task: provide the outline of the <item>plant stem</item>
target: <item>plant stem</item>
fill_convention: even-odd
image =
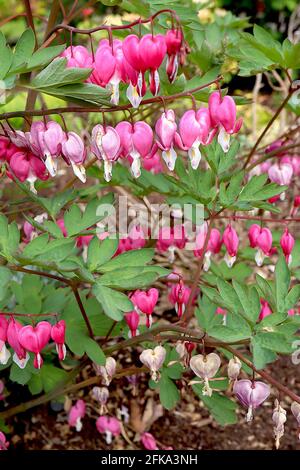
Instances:
[[[56,275],[55,275],[42,271],[24,268],[20,266],[8,266],[10,270],[15,271],[26,273],[34,275],[43,276],[48,278],[53,279],[68,285],[71,285],[71,281],[63,277]]]
[[[91,112],[96,113],[101,113],[106,112],[110,113],[125,110],[132,109],[132,104],[126,104],[128,105],[117,106],[109,108],[89,107],[82,107],[76,106],[64,107],[40,110],[28,109],[24,111],[11,112],[5,113],[0,114],[0,120],[4,120],[16,117],[40,116],[44,116],[54,114],[59,114],[71,112],[72,113],[87,113]],[[189,96],[191,93],[195,93],[216,83],[222,79],[222,75],[213,80],[205,84],[190,90],[182,92],[172,95],[163,96],[159,96],[148,99],[141,102],[140,106],[156,103],[162,103],[162,100],[167,101],[172,101],[185,96]]]
[[[251,150],[244,164],[243,168],[245,169],[248,165],[248,164],[255,153],[260,143],[268,131],[287,104],[294,92],[298,90],[300,86],[294,88],[291,86],[288,94],[272,117],[263,131],[260,135],[255,144]]]
[[[78,305],[81,312],[83,318],[86,324],[88,330],[89,336],[93,339],[94,339],[94,335],[92,327],[84,307],[78,290],[75,284],[71,284],[71,287]]]

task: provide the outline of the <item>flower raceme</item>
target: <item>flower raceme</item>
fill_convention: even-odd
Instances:
[[[0,315],[0,364],[6,364],[11,356],[5,345],[6,341],[14,351],[13,360],[21,369],[25,368],[30,357],[28,352],[34,353],[34,367],[40,369],[43,363],[41,352],[48,343],[51,337],[55,341],[60,361],[65,358],[66,350],[64,343],[65,331],[65,324],[64,319],[53,325],[45,321],[38,322],[36,326],[28,325],[24,326],[12,316],[8,322],[4,315]]]

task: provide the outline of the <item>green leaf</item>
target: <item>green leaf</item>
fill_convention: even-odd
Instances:
[[[74,236],[87,229],[91,227],[104,218],[106,214],[101,209],[101,200],[95,199],[89,202],[85,208],[84,214],[82,213],[77,205],[73,204],[69,210],[65,212],[64,220],[67,233],[69,237]]]
[[[298,302],[300,298],[300,284],[297,284],[292,288],[288,294],[285,299],[285,310],[287,311],[293,308]]]
[[[158,386],[159,386],[159,393],[160,401],[162,405],[165,409],[170,410],[174,408],[180,399],[180,394],[174,382],[170,379],[166,373],[162,372],[161,378],[160,378]]]
[[[40,88],[40,91],[49,95],[57,97],[66,101],[71,101],[80,105],[87,103],[94,106],[97,105],[111,106],[109,99],[110,95],[107,90],[102,88],[97,85],[89,83],[76,83],[62,86],[58,86],[46,87]]]
[[[257,343],[262,347],[277,352],[284,354],[289,354],[293,352],[293,347],[292,349],[291,343],[284,334],[279,333],[275,332],[258,332],[255,336]]]
[[[276,299],[277,311],[284,311],[285,307],[285,299],[288,293],[289,288],[290,284],[290,274],[285,258],[281,255],[276,265],[275,272]]]
[[[121,254],[102,265],[101,266],[101,272],[108,272],[125,267],[141,267],[150,262],[154,255],[154,249],[150,248],[133,250]]]
[[[54,389],[62,382],[67,379],[68,373],[62,369],[54,366],[51,364],[44,364],[37,374],[33,375],[28,384],[29,389],[32,394],[37,394],[43,391],[47,393]]]
[[[31,57],[28,61],[27,64],[27,71],[29,71],[36,68],[41,67],[49,63],[50,62],[61,53],[65,49],[65,45],[55,45],[57,46],[53,46],[45,48],[38,49]]]
[[[1,50],[0,72],[0,80],[4,79],[9,71],[12,63],[13,57],[12,51],[11,50],[8,46],[4,46]]]
[[[272,351],[271,350],[261,346],[261,343],[259,338],[257,339],[255,335],[251,340],[253,359],[254,366],[258,369],[264,369],[266,365],[275,361],[277,357],[276,353]]]
[[[102,350],[99,344],[94,340],[90,338],[86,338],[83,345],[84,348],[86,353],[93,362],[99,365],[104,365],[106,361],[105,355]]]
[[[22,369],[14,363],[13,363],[10,369],[10,377],[9,375],[10,380],[17,383],[21,385],[24,385],[28,383],[32,376],[32,373],[31,368],[29,364],[23,369]]]
[[[253,324],[257,321],[261,309],[260,300],[258,294],[255,288],[252,288],[250,294],[250,289],[245,285],[243,285],[234,280],[233,280],[232,284],[234,289],[237,294],[245,315]]]
[[[97,299],[100,304],[101,304],[106,315],[116,321],[121,321],[123,318],[123,313],[133,310],[133,306],[131,302],[126,295],[122,293],[109,288],[100,284],[96,282],[93,287],[93,293]]]
[[[4,299],[5,295],[6,297],[8,283],[9,283],[12,277],[12,275],[11,271],[7,268],[3,266],[0,266],[0,300]]]
[[[98,237],[94,237],[91,241],[88,248],[87,261],[88,268],[93,272],[97,270],[104,264],[112,258],[116,251],[118,247],[118,239],[116,238],[107,237],[101,242]]]
[[[126,267],[122,269],[117,269],[106,273],[101,276],[98,282],[102,285],[115,288],[126,290],[131,290],[135,289],[148,287],[150,285],[160,277],[168,275],[169,271],[164,268],[158,266],[152,265],[154,266],[136,267]]]
[[[43,253],[47,246],[49,239],[49,238],[48,234],[44,234],[32,239],[25,247],[22,254],[24,258],[33,258]]]
[[[205,405],[208,409],[210,413],[219,424],[223,426],[231,424],[235,424],[237,422],[237,418],[236,414],[237,404],[231,400],[227,397],[219,393],[213,392],[212,397],[205,396],[204,397],[202,393],[203,385],[199,384],[194,384],[192,387],[194,391]]]
[[[15,71],[19,67],[27,63],[29,59],[32,55],[34,51],[35,45],[35,39],[34,34],[31,28],[27,28],[23,33],[19,39],[16,45],[14,53],[13,60],[11,68],[11,71]]]
[[[74,83],[83,81],[88,78],[91,72],[91,69],[77,68],[73,68],[67,67],[67,58],[56,58],[43,70],[31,81],[31,86],[35,88],[41,89],[56,86],[60,86]]]

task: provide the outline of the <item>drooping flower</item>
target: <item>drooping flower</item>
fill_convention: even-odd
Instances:
[[[92,395],[94,399],[100,403],[100,413],[101,415],[107,413],[107,409],[106,404],[108,400],[109,396],[109,391],[107,387],[102,387],[95,386],[92,390]]]
[[[126,61],[130,65],[131,70],[127,71],[128,79],[130,84],[127,92],[127,96],[133,107],[137,108],[146,92],[145,73],[148,67],[143,58],[140,52],[140,39],[135,35],[131,34],[126,37],[123,42],[123,51]],[[125,70],[127,68],[125,62]]]
[[[220,252],[222,245],[223,241],[220,233],[218,229],[213,228],[211,230],[204,257],[204,262],[203,267],[204,271],[208,271],[210,267],[211,263],[211,258],[212,254],[216,254]],[[196,248],[194,251],[194,255],[199,258],[202,256],[206,238],[208,230],[208,226],[205,221],[200,227],[195,242]]]
[[[84,401],[80,399],[72,406],[69,412],[68,419],[69,426],[73,427],[77,430],[75,431],[80,432],[82,428],[82,419],[84,418],[86,411],[86,406]]]
[[[160,82],[158,70],[163,61],[167,51],[166,41],[164,36],[160,34],[155,35],[151,34],[146,34],[141,38],[140,43],[140,53],[144,63],[147,65],[147,69],[150,71],[149,78],[150,91],[155,97],[158,93],[160,88]]]
[[[186,306],[189,300],[190,294],[191,294],[191,290],[189,287],[185,286],[183,281],[181,279],[177,284],[173,284],[170,290],[169,297],[170,302],[175,306],[175,310],[179,318],[181,318],[185,311]]]
[[[281,406],[278,400],[276,398],[275,403],[275,407],[273,413],[272,418],[274,425],[273,430],[275,439],[275,443],[276,449],[278,449],[280,445],[280,440],[282,436],[283,438],[284,432],[284,425],[287,419],[286,414],[287,414],[285,409]]]
[[[294,247],[295,241],[294,237],[292,236],[287,227],[286,228],[280,240],[280,244],[287,263],[289,265],[291,264],[292,260],[292,252]]]
[[[293,166],[288,163],[275,163],[269,168],[268,173],[269,178],[272,182],[276,183],[281,186],[285,186],[283,185],[289,186],[291,182],[293,175]],[[279,196],[281,200],[285,200],[285,192],[282,192]]]
[[[185,112],[179,123],[179,133],[176,131],[175,138],[176,145],[182,150],[187,151],[193,169],[197,169],[201,159],[200,144],[205,145],[209,144],[212,140],[217,130],[211,128],[211,121],[209,112],[207,108],[201,108],[197,111],[191,110]]]
[[[158,239],[157,244],[156,242],[156,247],[158,251],[162,252],[169,251],[169,260],[171,263],[174,262],[175,254],[175,249],[183,249],[186,244],[186,238],[185,229],[183,224],[177,224],[172,227],[166,227],[168,226],[163,227],[159,230]]]
[[[220,367],[221,363],[220,357],[215,353],[211,353],[205,356],[201,354],[195,355],[191,358],[190,362],[190,366],[193,372],[199,377],[204,380],[204,386],[202,392],[204,396],[212,396],[212,390],[209,384],[209,379],[213,378],[216,374]]]
[[[230,136],[233,134],[238,133],[243,123],[243,119],[241,118],[237,120],[236,117],[236,106],[234,101],[232,97],[226,95],[223,99],[220,92],[213,92],[209,98],[209,112],[210,114],[212,127],[219,129],[218,142],[221,146],[223,151],[226,153],[229,151],[230,145]]]
[[[124,319],[128,326],[130,330],[130,337],[136,337],[138,333],[138,326],[140,321],[140,317],[138,312],[135,310],[132,311],[124,315]]]
[[[118,159],[120,151],[120,146],[121,144],[119,135],[117,131],[113,127],[109,126],[104,126],[99,124],[94,127],[92,131],[92,143],[91,148],[93,152],[99,160],[103,160],[104,164],[104,176],[106,181],[109,182],[112,176],[112,166],[114,162]]]
[[[240,373],[241,368],[242,366],[241,362],[238,357],[234,356],[229,360],[229,361],[227,369],[228,373],[228,377],[231,382],[232,382],[236,381]]]
[[[19,341],[22,347],[31,352],[35,353],[34,362],[34,367],[40,369],[43,363],[43,360],[41,354],[42,349],[46,346],[50,339],[51,333],[51,324],[45,321],[41,321],[34,327],[31,325],[27,325],[22,327],[19,332]]]
[[[132,160],[131,167],[132,174],[136,179],[141,175],[141,159],[144,159],[151,152],[153,141],[153,132],[150,126],[146,122],[140,121],[133,124],[127,121],[123,121],[117,124],[116,129],[120,139],[121,147],[121,156],[124,158],[129,158]]]
[[[257,248],[257,252],[255,256],[255,259],[257,266],[262,266],[265,256],[270,256],[272,253],[272,235],[271,231],[267,228],[263,228],[256,224],[252,224],[250,228],[248,234],[249,241],[252,248]]]
[[[35,189],[34,184],[37,179],[43,180],[47,180],[49,176],[46,169],[44,162],[37,157],[31,152],[25,149],[15,152],[11,157],[9,163],[9,170],[6,174],[13,179],[16,177],[20,182],[28,181],[32,192],[36,193]]]
[[[6,365],[11,356],[11,355],[9,351],[6,347],[7,336],[8,322],[4,315],[0,315],[0,364],[5,365]]]
[[[174,170],[177,156],[176,152],[174,149],[174,141],[177,128],[176,120],[174,111],[170,109],[163,112],[161,116],[156,123],[155,128],[156,133],[158,138],[156,141],[157,145],[162,151],[162,156],[168,167],[172,171]]]
[[[67,60],[67,67],[90,68],[94,67],[93,66],[93,61],[92,56],[86,47],[80,45],[76,46],[70,46],[65,49],[61,54],[61,57],[65,57]]]
[[[154,174],[158,174],[163,172],[165,170],[164,169],[159,152],[156,151],[154,154],[146,157],[142,160],[142,165],[145,170],[149,171]]]
[[[168,77],[170,82],[173,83],[177,75],[178,68],[181,50],[182,49],[183,37],[181,29],[172,29],[167,31],[165,39],[167,48],[167,54],[168,56],[166,65],[166,69]]]
[[[111,382],[114,375],[115,375],[116,369],[116,362],[114,358],[112,357],[107,357],[105,366],[94,365],[97,374],[101,376],[104,384],[109,387],[110,382]]]
[[[154,437],[151,433],[145,432],[141,435],[141,441],[145,449],[150,450],[159,450],[156,441]]]
[[[13,349],[15,351],[13,355],[13,360],[21,369],[25,368],[30,357],[28,353],[22,345],[20,344],[19,337],[20,330],[24,327],[22,324],[13,318],[11,318],[8,325],[7,332],[7,342]]]
[[[0,451],[7,450],[7,449],[9,446],[9,442],[8,442],[4,433],[0,431]]]
[[[226,248],[226,253],[224,259],[228,267],[231,268],[236,260],[237,252],[238,252],[239,240],[237,233],[230,223],[226,228],[223,234],[223,242]]]
[[[162,367],[166,356],[166,351],[164,347],[160,346],[157,346],[153,349],[147,349],[142,352],[140,356],[140,361],[151,370],[151,377],[154,382],[156,382],[159,378],[158,370]]]
[[[63,320],[61,320],[51,327],[51,337],[53,341],[54,341],[56,345],[56,349],[60,360],[64,360],[66,356],[65,336],[66,326],[66,322]]]
[[[243,380],[236,381],[234,385],[233,390],[241,404],[248,409],[246,418],[247,422],[251,421],[253,418],[253,411],[257,408],[267,399],[270,394],[270,389],[269,385],[263,382],[259,381],[252,381],[245,379],[241,379]]]
[[[130,299],[135,306],[136,306],[139,311],[147,315],[146,325],[149,329],[152,324],[152,316],[153,312],[158,300],[159,295],[159,291],[155,288],[151,288],[147,291],[137,290],[131,295]]]
[[[120,422],[117,418],[108,416],[101,416],[97,419],[96,424],[96,426],[99,433],[101,433],[105,434],[105,439],[107,444],[111,444],[112,442],[112,438],[115,437],[119,436],[121,433],[121,427]]]
[[[66,138],[65,134],[59,124],[53,120],[46,123],[42,121],[36,121],[31,126],[30,132],[27,137],[32,152],[44,162],[49,173],[52,177],[56,175],[57,171],[57,159],[61,153],[62,149],[62,145]]]
[[[293,415],[297,421],[298,426],[300,429],[300,404],[294,401],[291,405],[291,410]],[[299,434],[299,441],[300,439],[300,432]]]
[[[62,144],[62,153],[68,164],[71,164],[74,173],[84,184],[86,181],[86,175],[84,165],[83,166],[86,156],[86,150],[83,142],[80,136],[74,132],[68,132],[66,136],[66,140]]]
[[[266,300],[262,299],[260,299],[261,307],[260,315],[259,316],[259,320],[263,320],[263,319],[273,313],[271,309],[268,302]]]

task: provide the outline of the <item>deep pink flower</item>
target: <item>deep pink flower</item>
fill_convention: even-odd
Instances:
[[[159,295],[159,291],[155,288],[151,288],[147,291],[137,290],[131,295],[130,299],[134,305],[138,308],[138,310],[147,315],[147,319],[146,324],[148,328],[152,326],[152,316],[153,312],[158,300]]]
[[[150,450],[159,450],[156,441],[154,437],[151,433],[145,432],[141,435],[141,441],[145,449]]]
[[[80,432],[82,428],[82,419],[85,415],[86,411],[86,406],[84,401],[82,400],[77,400],[76,404],[72,406],[69,412],[68,419],[69,426],[74,427],[75,427],[77,432]]]
[[[131,337],[133,337],[137,336],[139,321],[140,323],[140,317],[137,311],[135,310],[125,314],[124,317],[125,321],[129,327],[131,335]]]
[[[7,336],[8,322],[4,315],[0,315],[0,364],[4,365],[7,364],[8,360],[10,359],[11,355],[7,348],[6,347],[5,343],[7,340]]]
[[[217,130],[212,129],[210,115],[208,109],[204,108],[200,108],[197,112],[190,110],[184,113],[184,114],[180,120],[179,127],[179,133],[175,133],[175,141],[177,146],[181,149],[187,151],[190,159],[192,168],[197,169],[201,159],[201,153],[199,148],[200,144],[205,145],[209,144],[212,140]]]
[[[20,344],[19,337],[20,330],[23,328],[23,325],[18,321],[13,318],[11,318],[8,325],[7,332],[7,340],[8,344],[12,347],[14,351],[13,360],[21,369],[25,368],[30,357],[24,347]]]
[[[159,34],[157,35],[147,34],[142,37],[140,41],[139,50],[144,63],[145,63],[150,71],[149,81],[150,83],[150,90],[153,95],[157,95],[160,87],[160,82],[159,77],[158,70],[163,61],[167,51],[167,48],[164,36]]]
[[[15,177],[22,182],[27,181],[29,182],[31,190],[35,192],[34,184],[37,179],[43,180],[47,180],[49,176],[46,169],[45,165],[42,160],[41,160],[28,150],[24,149],[15,153],[11,156],[9,164],[10,172],[7,174],[13,179]]]
[[[9,442],[7,442],[6,437],[3,432],[0,431],[0,451],[7,450],[7,449],[9,446]]]
[[[113,436],[114,437],[118,437],[121,433],[121,427],[120,423],[118,419],[114,417],[105,416],[101,416],[97,419],[96,424],[96,426],[99,433],[101,433],[105,434],[106,443],[111,444]]]
[[[260,315],[259,316],[259,320],[263,320],[266,317],[272,314],[272,311],[270,307],[268,302],[266,300],[262,299],[260,299],[261,307]]]
[[[119,136],[121,145],[121,155],[124,159],[129,157],[132,159],[131,170],[134,177],[136,178],[140,176],[141,160],[151,153],[153,141],[153,132],[150,126],[146,123],[142,121],[139,121],[133,124],[126,121],[122,121],[116,125],[116,130]]]
[[[65,57],[67,60],[67,67],[82,68],[92,68],[93,66],[93,61],[92,56],[86,47],[79,45],[77,46],[70,46],[67,48],[62,52],[61,57]]]
[[[294,247],[295,241],[294,237],[291,234],[288,229],[289,228],[286,228],[280,240],[280,243],[283,253],[285,256],[287,264],[291,265],[292,259],[292,252]]]
[[[143,158],[142,163],[143,168],[148,171],[152,172],[154,174],[158,174],[163,172],[164,168],[162,164],[160,154],[156,151],[154,154],[147,157]]]
[[[175,79],[177,75],[180,54],[182,46],[183,38],[182,33],[180,29],[172,29],[167,31],[165,39],[167,48],[168,59],[167,60],[166,69],[169,80],[172,83]]]
[[[171,303],[175,306],[175,310],[179,318],[181,318],[184,312],[190,296],[191,290],[190,288],[184,285],[183,281],[180,280],[177,284],[173,284],[170,291],[169,295],[169,299]]]
[[[239,239],[237,233],[230,223],[226,228],[223,235],[223,242],[226,248],[226,254],[224,259],[227,265],[231,268],[235,262],[239,244]]]
[[[172,227],[162,227],[159,232],[158,236],[158,240],[156,244],[157,250],[161,252],[169,251],[170,254],[169,259],[170,263],[174,261],[174,252],[176,248],[181,249],[185,248],[186,242],[186,237],[184,225],[175,225]]]
[[[248,234],[249,241],[252,248],[258,248],[255,258],[256,262],[258,266],[262,266],[263,262],[265,256],[270,256],[272,253],[272,235],[271,231],[267,228],[263,228],[256,224],[252,224],[250,228]]]
[[[50,339],[51,333],[51,325],[45,321],[41,321],[34,327],[30,325],[24,326],[19,332],[19,341],[21,345],[28,351],[35,353],[34,363],[34,367],[40,369],[43,363],[43,360],[41,354],[42,349],[46,346]]]
[[[243,122],[242,118],[236,120],[236,106],[234,101],[232,97],[226,95],[223,99],[220,92],[216,91],[211,94],[209,98],[209,112],[210,114],[212,127],[219,128],[218,141],[222,148],[225,153],[228,152],[230,145],[230,135],[237,133],[240,129]]]
[[[53,341],[54,341],[56,345],[56,349],[60,360],[64,360],[66,355],[65,337],[66,325],[65,320],[61,320],[51,327],[51,337]]]

